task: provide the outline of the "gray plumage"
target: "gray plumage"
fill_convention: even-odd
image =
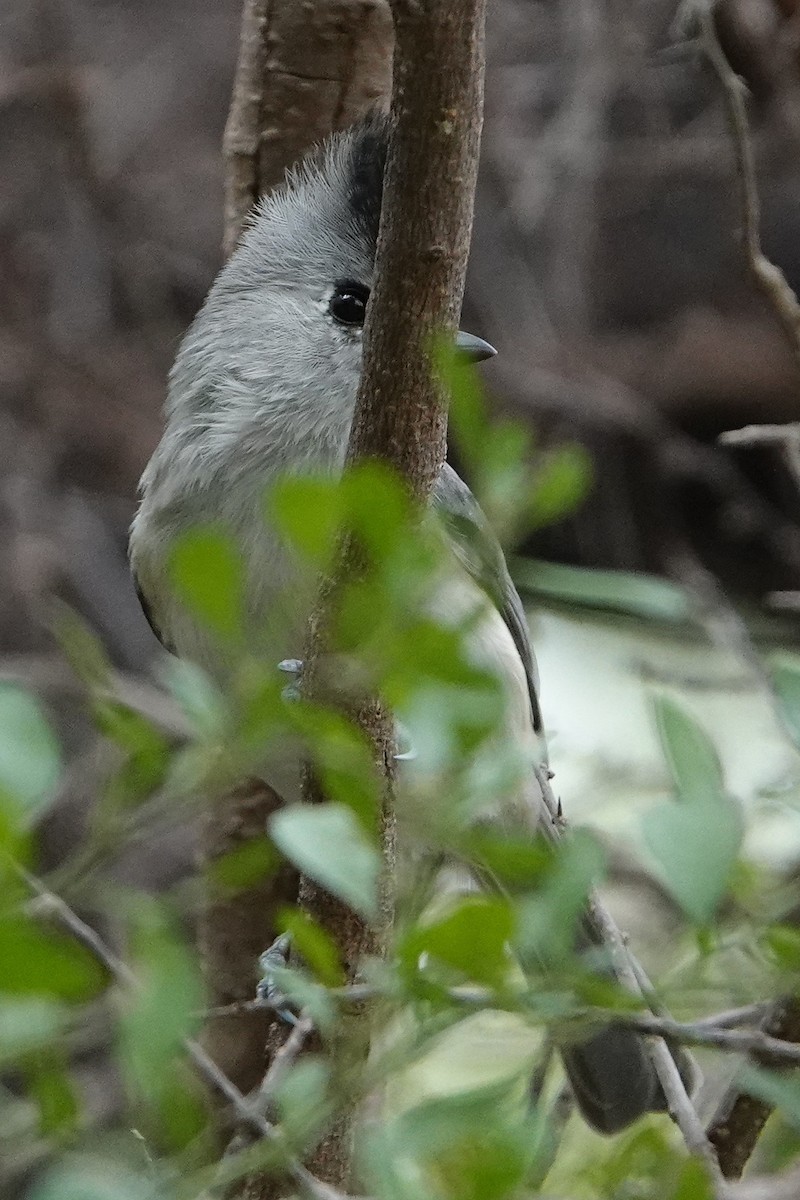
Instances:
[[[361,368],[361,324],[335,317],[334,306],[351,313],[372,284],[388,132],[385,120],[375,117],[345,134],[336,136],[292,174],[286,186],[261,203],[235,254],[221,271],[181,347],[170,376],[164,435],[141,481],[141,504],[131,531],[131,561],[146,613],[167,647],[215,672],[221,669],[217,650],[199,625],[181,608],[168,587],[166,563],[175,536],[197,525],[218,522],[237,540],[245,563],[247,612],[253,641],[266,636],[275,658],[301,655],[310,596],[300,596],[296,565],[263,519],[263,495],[271,480],[287,471],[337,473],[342,469]],[[472,493],[448,465],[436,483],[432,506],[441,516],[461,572],[442,598],[443,609],[485,609],[473,636],[475,658],[502,677],[508,696],[508,733],[529,756],[544,756],[536,669],[522,604],[510,578],[502,551]],[[610,1028],[563,1054],[582,1112],[595,1127],[612,1133],[646,1111],[664,1108],[663,1097],[641,1040],[630,1031]],[[532,771],[514,813],[533,831],[539,818],[541,797]],[[291,779],[268,777],[279,791],[293,786]]]

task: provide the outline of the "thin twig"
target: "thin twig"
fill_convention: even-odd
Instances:
[[[112,978],[126,990],[135,993],[140,990],[141,985],[131,968],[110,949],[97,932],[89,925],[60,897],[48,890],[42,882],[22,867],[15,864],[18,873],[36,897],[36,910],[39,915],[52,916],[107,969]],[[261,1094],[274,1067],[268,1072],[258,1091],[255,1103],[235,1086],[196,1040],[187,1037],[181,1040],[185,1051],[203,1077],[226,1098],[241,1123],[249,1127],[263,1139],[283,1145],[281,1131],[265,1118],[259,1107],[263,1100]],[[355,1200],[313,1176],[296,1157],[287,1156],[284,1169],[312,1200]],[[285,1056],[271,1080],[272,1091],[288,1064]]]
[[[678,1126],[688,1150],[704,1164],[718,1200],[722,1200],[726,1195],[725,1184],[716,1156],[693,1104],[672,1053],[662,1037],[652,1037],[647,1040],[650,1057],[667,1101],[670,1114]],[[633,994],[646,999],[640,981],[643,973],[612,916],[598,896],[592,892],[589,899],[588,920],[610,953],[613,967],[619,981]],[[543,824],[543,832],[553,842],[561,839],[564,824],[563,814],[550,785],[550,772],[544,767],[539,767],[536,772],[545,806],[551,818]]]
[[[714,18],[715,0],[694,0],[693,10],[700,29],[703,48],[722,88],[736,161],[736,170],[743,226],[742,239],[748,266],[755,282],[766,298],[780,321],[796,356],[800,359],[800,303],[782,271],[763,254],[760,239],[760,207],[751,134],[745,101],[746,85],[729,64],[718,38]]]

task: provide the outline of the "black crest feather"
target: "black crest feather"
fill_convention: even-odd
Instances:
[[[377,241],[383,192],[383,182],[391,128],[389,116],[381,113],[372,113],[349,131],[348,191],[347,200],[353,217],[374,245]]]

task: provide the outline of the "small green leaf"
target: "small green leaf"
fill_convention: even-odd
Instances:
[[[196,1021],[196,1013],[204,999],[195,956],[168,924],[165,914],[153,904],[143,902],[141,908],[133,914],[133,967],[140,986],[127,997],[119,1028],[121,1052],[128,1078],[140,1094],[157,1107],[162,1100],[169,1072],[174,1072],[174,1059],[181,1051],[182,1039],[191,1032]]]
[[[552,856],[552,865],[539,890],[521,898],[518,905],[519,931],[517,941],[524,959],[530,964],[560,964],[571,961],[575,949],[577,924],[591,888],[600,882],[605,872],[605,855],[597,840],[588,830],[580,829],[559,844]]]
[[[265,882],[277,867],[278,857],[272,844],[265,834],[247,840],[222,856],[210,862],[207,869],[209,880],[215,887],[228,892],[234,892]]]
[[[230,719],[229,711],[224,697],[208,674],[198,666],[188,661],[170,657],[161,664],[161,673],[167,686],[189,722],[196,736],[203,738],[214,738],[224,731]]]
[[[664,753],[679,795],[683,799],[695,799],[708,802],[718,800],[724,793],[724,782],[720,762],[714,745],[699,725],[674,701],[664,696],[655,696],[653,703],[657,727]]]
[[[35,1184],[30,1194],[30,1200],[153,1200],[154,1192],[153,1181],[147,1178],[141,1170],[136,1172],[127,1169],[120,1162],[93,1156],[60,1164],[47,1173],[44,1179]],[[166,1188],[158,1191],[159,1200],[167,1200],[169,1193]]]
[[[299,1151],[321,1132],[330,1113],[331,1105],[329,1097],[330,1069],[325,1062],[313,1056],[309,1056],[296,1063],[280,1082],[276,1098],[281,1117],[281,1130]]]
[[[50,798],[60,776],[61,758],[58,743],[36,700],[21,687],[8,683],[0,684],[0,798],[6,796],[18,808],[18,814],[28,824],[37,817]]]
[[[772,672],[775,688],[788,724],[793,735],[795,744],[800,745],[800,657],[786,653],[776,657]]]
[[[284,907],[279,911],[276,921],[277,928],[291,935],[293,947],[322,983],[330,987],[340,987],[345,981],[344,973],[337,948],[331,936],[315,922],[309,915],[297,908]]]
[[[68,1010],[60,1004],[52,1000],[30,995],[21,1000],[6,996],[0,997],[0,1064],[8,1063],[27,1055],[31,1052],[51,1045],[57,1040],[68,1018]],[[0,970],[0,987],[4,986],[3,972]]]
[[[691,606],[686,591],[675,584],[650,575],[579,567],[521,558],[514,560],[512,573],[518,586],[533,594],[570,604],[604,610],[672,623],[686,623],[691,616]]]
[[[340,483],[335,480],[288,476],[279,481],[270,492],[267,500],[269,517],[284,534],[289,542],[321,570],[330,564],[342,521],[344,506]]]
[[[665,884],[689,919],[696,924],[703,925],[711,921],[728,887],[743,837],[743,822],[739,807],[731,800],[723,796],[714,799],[693,797],[681,803],[668,803],[646,813],[643,819],[643,831],[646,844],[663,871]]]
[[[402,952],[404,958],[415,966],[422,954],[426,954],[458,971],[468,980],[489,985],[501,985],[508,975],[510,963],[509,945],[514,929],[514,914],[508,902],[501,899],[471,895],[460,899],[443,918],[417,928],[405,943]]]
[[[29,1062],[25,1073],[28,1091],[38,1106],[41,1133],[45,1136],[63,1136],[73,1130],[79,1117],[78,1101],[62,1056],[51,1047],[34,1056]]]
[[[98,994],[108,980],[105,970],[91,953],[73,939],[40,929],[32,922],[21,917],[10,916],[0,920],[0,987],[9,995],[36,995],[57,997],[73,1001],[85,1000]]]
[[[766,941],[769,948],[784,969],[795,971],[800,969],[800,931],[795,926],[781,925],[774,925],[766,931]]]
[[[243,632],[243,612],[244,578],[242,560],[230,536],[213,527],[195,528],[182,535],[173,546],[169,561],[169,572],[175,592],[195,616],[199,618],[220,637],[229,641],[236,640]]]
[[[529,523],[536,529],[552,524],[574,510],[586,496],[591,480],[591,460],[584,448],[576,444],[567,444],[557,448],[545,455],[536,473],[529,505]]]
[[[341,804],[321,804],[311,806],[293,805],[274,814],[269,821],[269,832],[278,848],[295,866],[367,919],[377,916],[377,889],[380,866],[380,857],[352,810]]]

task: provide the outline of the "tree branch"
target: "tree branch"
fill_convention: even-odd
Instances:
[[[446,409],[441,384],[432,368],[431,353],[435,337],[453,335],[462,301],[470,236],[482,114],[484,49],[484,0],[396,0],[392,7],[395,33],[394,86],[392,100],[393,131],[387,164],[374,285],[365,329],[363,369],[347,454],[347,464],[376,457],[396,470],[417,502],[426,502],[445,457]],[[393,729],[391,719],[378,698],[372,698],[357,713],[357,722],[370,740],[382,783],[380,822],[385,880],[381,924],[385,930],[391,919],[390,891],[394,868]],[[382,928],[372,928],[311,880],[303,880],[300,897],[308,913],[332,936],[351,981],[365,953],[381,953]],[[326,653],[332,611],[341,588],[364,570],[356,545],[345,536],[332,579],[325,584],[311,627],[311,648],[305,659],[304,686],[313,699],[325,694],[319,666]],[[310,1159],[312,1172],[337,1186],[348,1186],[351,1167],[351,1132],[349,1116],[343,1113]],[[312,779],[304,794],[311,803],[324,798]]]

